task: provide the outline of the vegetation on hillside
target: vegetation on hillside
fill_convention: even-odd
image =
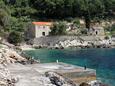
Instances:
[[[25,30],[28,25],[29,22],[34,21],[43,20],[47,21],[52,19],[61,20],[72,18],[76,18],[77,17],[85,19],[86,24],[86,28],[90,28],[90,24],[91,20],[96,20],[108,18],[114,18],[115,16],[115,0],[0,0],[0,35],[4,37],[8,37],[10,33],[14,32],[15,31],[21,33],[22,33],[23,36]]]
[[[115,7],[115,0],[33,0],[35,1],[31,0],[29,1],[32,1],[32,8],[33,6],[36,10],[37,9],[38,12],[37,12],[39,16],[45,17],[48,18],[52,18],[61,19],[69,17],[83,17],[85,20],[86,24],[86,28],[89,28],[90,27],[90,23],[92,19],[97,18],[103,18],[110,17],[114,15]]]
[[[110,35],[115,35],[115,24],[114,24],[111,26],[106,27],[106,31],[109,32]]]
[[[8,39],[9,43],[16,45],[19,45],[17,44],[22,42],[22,34],[19,32],[14,31],[10,33]]]
[[[54,23],[54,24],[51,28],[50,36],[51,35],[62,35],[66,34],[66,27],[67,29],[66,24],[65,22],[57,22],[59,23]]]

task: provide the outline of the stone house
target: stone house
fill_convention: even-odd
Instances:
[[[31,28],[30,26],[28,29],[27,34],[27,38],[30,38],[28,39],[33,38],[40,38],[38,37],[48,36],[51,30],[50,29],[51,25],[52,27],[52,22],[32,22]]]
[[[90,28],[88,33],[90,34],[88,35],[92,35],[103,36],[105,35],[105,32],[103,27],[98,27],[100,26],[96,27],[98,26]]]

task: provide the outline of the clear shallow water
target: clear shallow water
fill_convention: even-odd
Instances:
[[[115,49],[72,49],[58,50],[54,50],[42,49],[38,49],[40,50],[36,50],[26,51],[27,54],[34,57],[36,59],[40,59],[42,63],[47,62],[54,62],[58,59],[59,61],[68,63],[76,65],[82,66],[86,65],[87,67],[92,68],[97,70],[97,78],[102,80],[105,83],[109,84],[111,86],[115,86]]]

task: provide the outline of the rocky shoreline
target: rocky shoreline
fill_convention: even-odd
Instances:
[[[47,37],[36,38],[32,40],[29,43],[32,49],[46,48],[51,49],[58,49],[73,48],[115,48],[115,42],[110,39],[104,39],[104,37],[86,36],[81,37],[75,36],[58,36],[50,37],[51,36]],[[26,49],[28,50],[27,47]]]

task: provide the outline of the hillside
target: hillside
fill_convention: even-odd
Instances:
[[[84,19],[86,24],[86,28],[90,28],[90,25],[91,21],[95,21],[98,22],[101,20],[110,20],[114,19],[115,15],[115,0],[78,0],[56,0],[58,1],[52,0],[34,0],[36,1],[30,0],[0,0],[0,36],[5,37],[3,38],[8,38],[9,36],[13,36],[10,34],[16,34],[14,38],[20,40],[15,40],[19,42],[20,42],[24,40],[24,32],[27,28],[29,24],[33,21],[63,21],[61,20],[69,21],[69,22],[73,20],[77,17],[77,18]],[[112,33],[114,33],[114,29],[113,28]]]

